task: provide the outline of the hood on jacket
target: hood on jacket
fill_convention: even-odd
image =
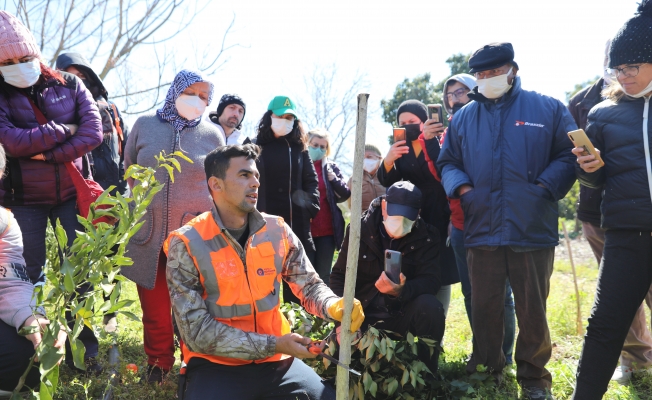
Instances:
[[[108,100],[108,93],[102,81],[92,68],[90,64],[82,54],[78,53],[64,53],[59,55],[56,61],[56,69],[59,70],[65,71],[68,67],[73,66],[83,72],[89,79],[90,83],[98,88],[99,94]]]
[[[476,80],[471,74],[461,73],[463,74],[452,75],[445,83],[443,89],[443,100],[444,106],[448,114],[451,115],[453,114],[452,107],[449,103],[446,94],[448,90],[449,85],[454,84],[456,81],[466,86],[471,92],[476,85]]]

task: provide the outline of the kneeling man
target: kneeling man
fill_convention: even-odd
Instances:
[[[439,235],[436,228],[425,223],[420,215],[422,192],[409,181],[400,181],[389,187],[386,195],[376,198],[362,217],[362,222],[355,297],[361,301],[365,316],[365,322],[378,328],[389,330],[405,336],[409,332],[418,337],[432,339],[440,343],[445,329],[445,318],[442,304],[435,297],[441,285],[439,269]],[[343,295],[349,240],[348,229],[337,261],[330,276],[330,286],[336,295]],[[393,283],[384,271],[385,250],[392,250],[402,253],[402,263],[399,283]],[[430,355],[429,348],[424,342],[418,342],[419,357],[428,367],[433,374],[437,371],[439,350]]]
[[[219,147],[206,156],[205,167],[209,190],[214,203],[212,211],[204,213],[170,235],[164,247],[167,253],[167,280],[174,314],[183,343],[182,350],[187,367],[187,380],[184,399],[279,399],[283,398],[335,399],[334,389],[325,385],[314,371],[297,358],[315,357],[307,349],[310,339],[291,333],[289,323],[279,309],[280,281],[285,280],[308,312],[327,320],[342,320],[343,299],[337,296],[325,285],[309,262],[298,238],[280,217],[259,213],[256,209],[259,175],[255,162],[261,152],[257,145],[248,144]],[[355,301],[351,330],[357,331],[365,318],[360,303]]]

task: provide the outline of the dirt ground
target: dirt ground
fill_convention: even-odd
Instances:
[[[588,242],[582,234],[575,239],[570,239],[573,259],[576,266],[580,266],[581,265],[595,268],[597,269],[599,265],[592,251]],[[555,248],[555,260],[569,260],[567,245],[565,239],[560,239],[560,245]]]

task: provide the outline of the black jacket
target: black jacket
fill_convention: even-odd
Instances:
[[[643,116],[645,104],[649,99],[640,98],[636,99],[625,96],[617,102],[605,100],[592,109],[588,117],[587,134],[594,146],[600,149],[605,166],[592,173],[586,173],[577,165],[576,169],[579,180],[582,184],[596,189],[604,186],[602,206],[602,227],[608,229],[624,229],[646,231],[652,231],[652,203],[646,167],[643,136]],[[648,110],[648,132],[649,143],[652,144],[652,121]]]
[[[604,79],[602,78],[592,85],[578,92],[569,102],[568,108],[576,123],[580,129],[586,130],[587,120],[589,112],[594,106],[603,100],[601,93],[604,85]],[[588,222],[600,226],[601,218],[600,208],[602,200],[602,188],[598,189],[589,188],[584,185],[580,185],[580,189],[579,200],[577,206],[577,216],[580,221]]]
[[[404,180],[409,181],[422,191],[422,205],[421,216],[425,222],[438,228],[442,243],[446,241],[448,234],[448,228],[451,212],[444,188],[431,172],[423,151],[417,157],[411,144],[408,143],[409,153],[396,160],[393,168],[388,173],[382,162],[377,173],[378,181],[387,188],[399,181]],[[459,282],[459,276],[452,247],[443,246],[441,250],[440,262],[442,285],[449,285]],[[425,140],[429,157],[436,161],[440,153],[439,139],[435,138],[430,140]]]
[[[423,294],[429,294],[436,295],[440,288],[441,284],[438,257],[439,259],[440,237],[437,229],[419,217],[415,223],[410,233],[404,237],[390,242],[391,250],[401,251],[403,260],[401,272],[406,276],[406,282],[400,296],[394,299],[389,296],[381,294],[374,285],[384,270],[384,253],[386,249],[381,238],[380,228],[383,220],[380,202],[383,196],[374,200],[367,211],[363,212],[355,294],[355,298],[362,303],[363,309],[368,310],[369,306],[377,303],[373,300],[378,296],[383,296],[387,307],[390,312],[400,309],[401,305],[414,299]],[[329,286],[337,296],[343,296],[349,243],[349,228],[348,226],[340,253],[331,273]]]
[[[78,69],[88,77],[89,90],[92,94],[96,102],[102,118],[103,142],[89,153],[93,178],[97,182],[105,189],[111,186],[117,187],[114,191],[124,194],[127,189],[127,183],[124,179],[124,150],[128,136],[128,127],[124,122],[118,109],[112,102],[108,101],[108,93],[102,81],[83,57],[77,53],[66,53],[59,56],[56,63],[56,68],[62,70],[72,66]],[[122,138],[119,137],[116,126],[120,126],[122,133]],[[119,120],[119,125],[115,124]]]
[[[319,212],[319,203],[318,180],[313,164],[306,150],[299,143],[289,143],[285,138],[281,137],[265,143],[257,141],[262,150],[261,155],[257,162],[257,167],[260,173],[260,185],[257,209],[262,212],[283,217],[285,221],[299,238],[307,251],[315,251],[314,243],[310,231],[310,220]]]

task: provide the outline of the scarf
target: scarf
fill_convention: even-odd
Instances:
[[[208,105],[210,105],[213,95],[213,84],[202,77],[200,73],[183,69],[176,76],[168,91],[163,107],[157,110],[157,115],[163,120],[171,124],[177,132],[181,132],[183,129],[197,126],[201,121],[201,117],[194,120],[188,120],[180,116],[176,109],[175,102],[185,89],[197,82],[207,82],[209,85],[209,90]]]

